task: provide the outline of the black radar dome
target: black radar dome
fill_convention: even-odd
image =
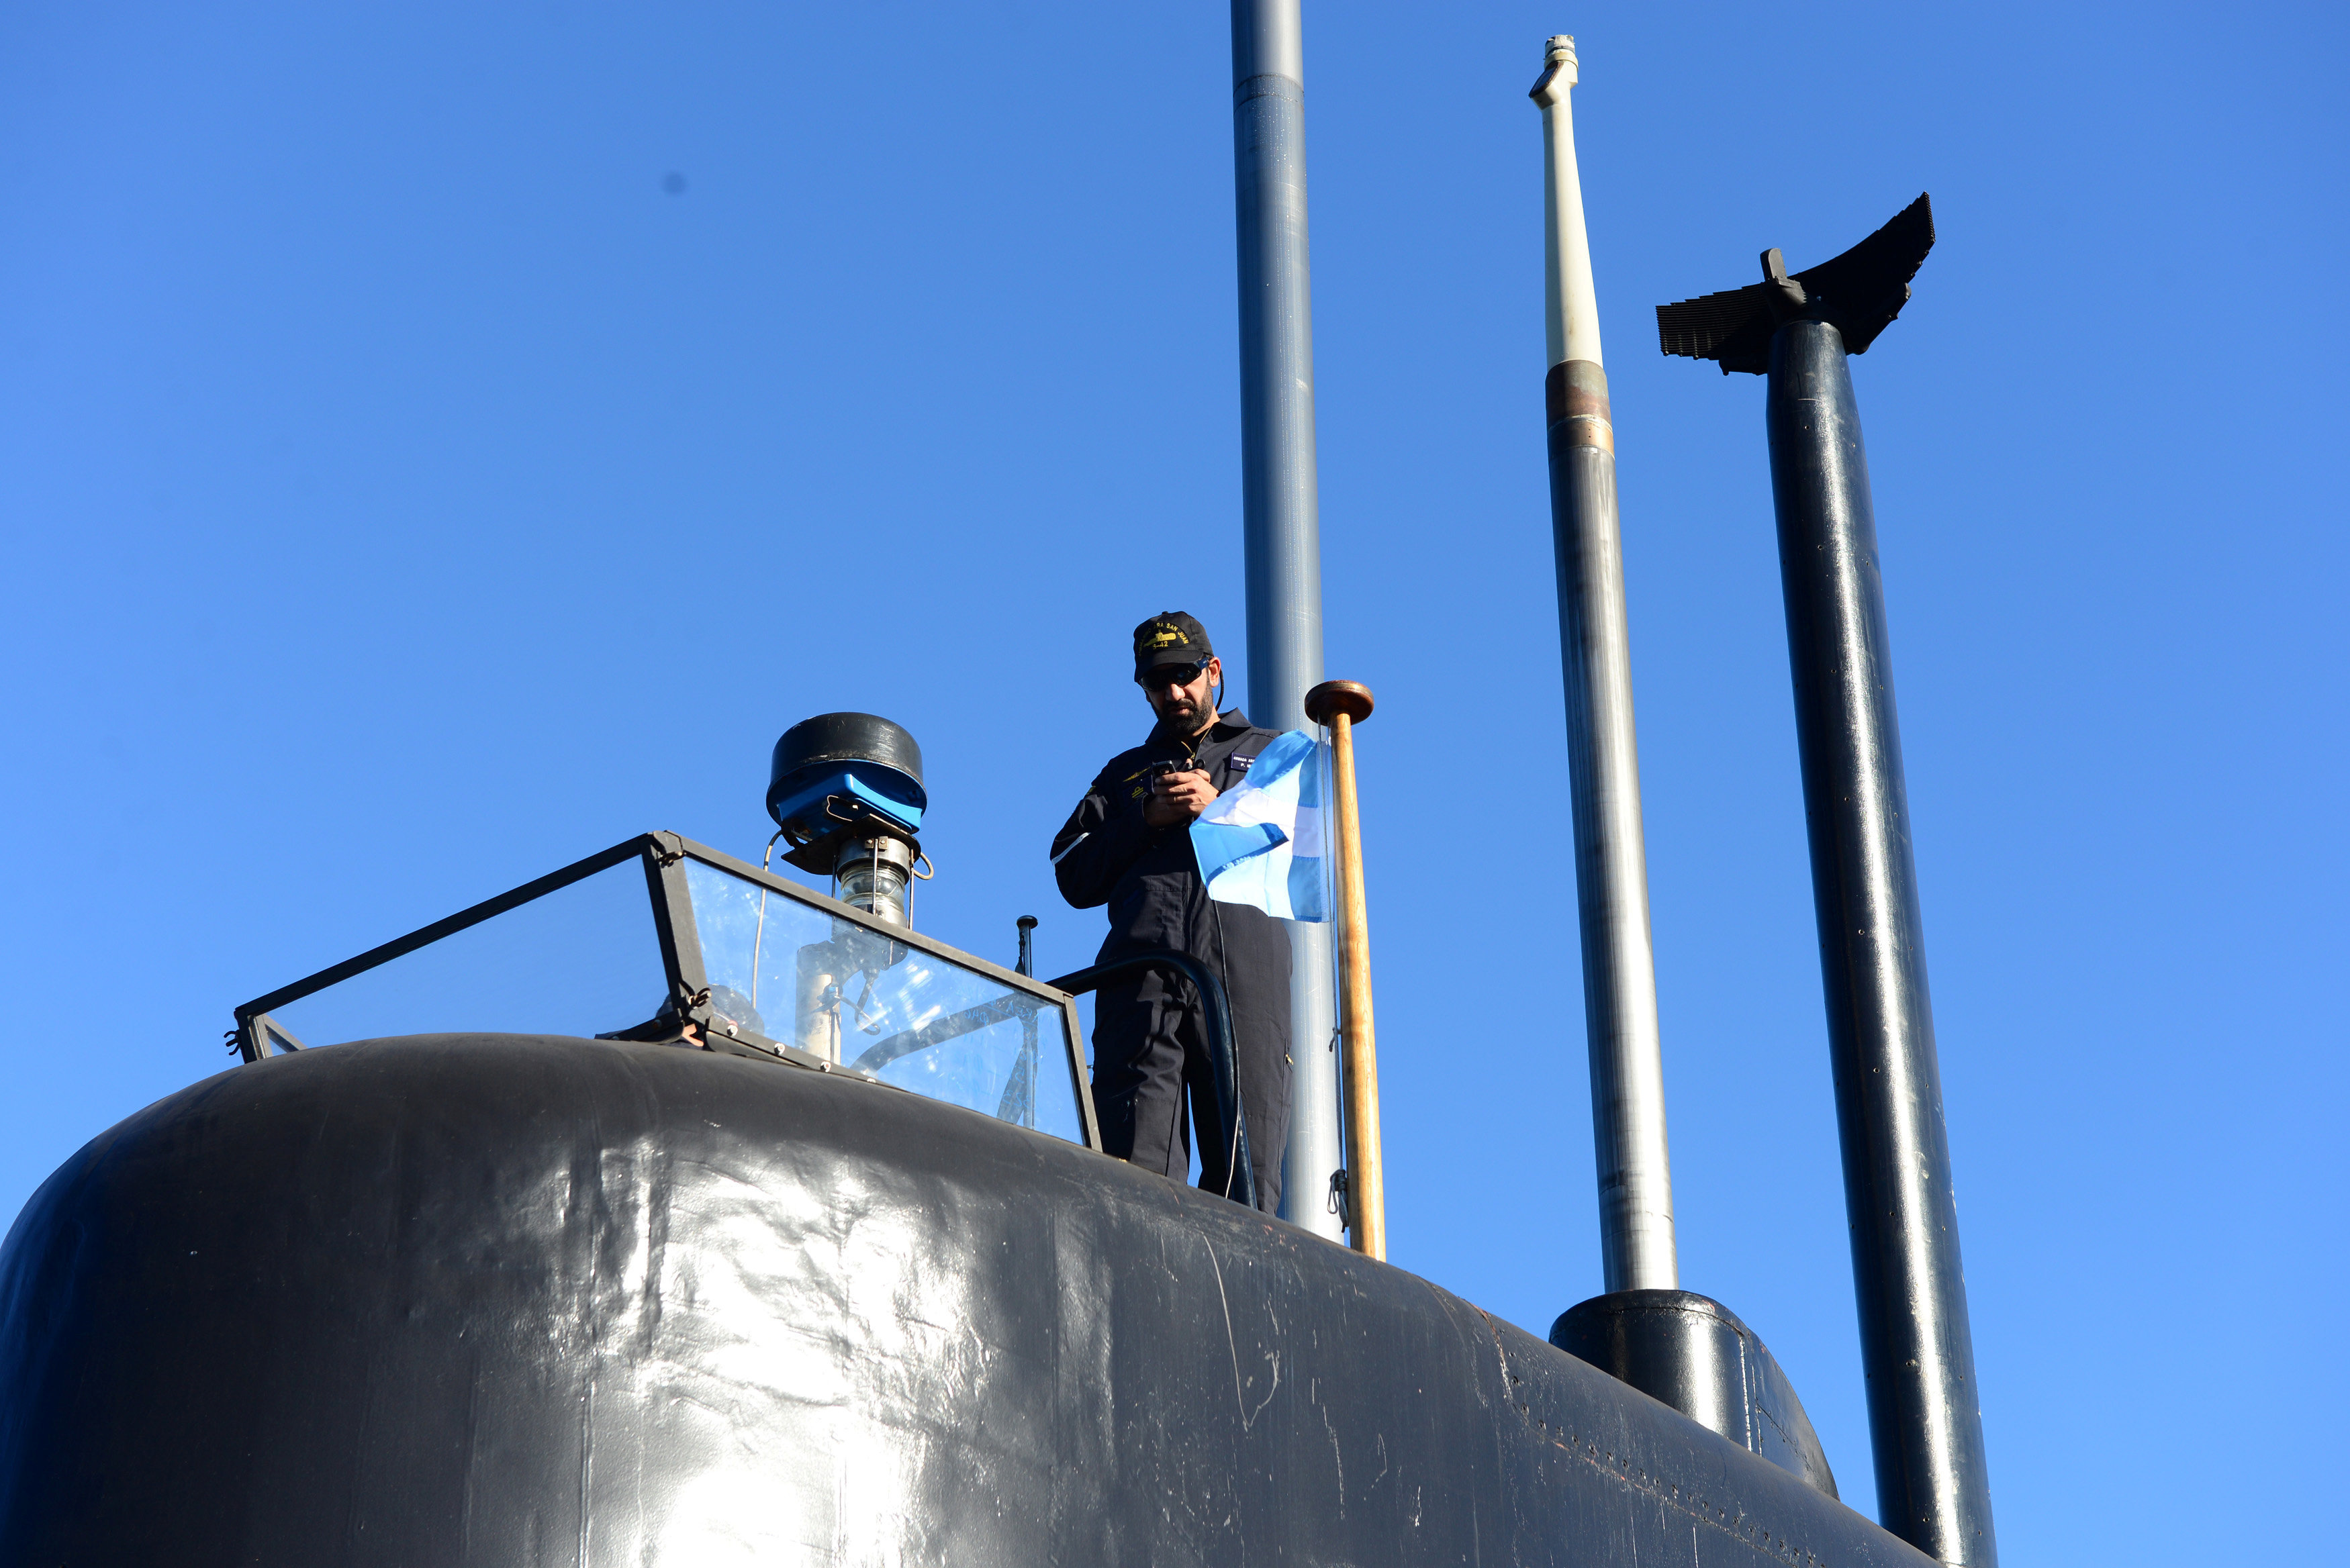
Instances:
[[[908,730],[885,718],[862,712],[837,712],[813,717],[786,729],[774,748],[766,802],[771,815],[806,786],[831,775],[846,773],[918,809],[928,805],[920,747]]]

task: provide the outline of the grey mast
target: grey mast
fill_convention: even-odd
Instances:
[[[1543,112],[1545,151],[1546,310],[1548,353],[1545,399],[1584,981],[1606,1292],[1676,1289],[1679,1283],[1611,421],[1573,134],[1569,92],[1579,78],[1572,37],[1548,40],[1544,71],[1529,94]]]
[[[1302,35],[1298,0],[1232,0],[1232,15],[1249,714],[1255,722],[1279,730],[1301,724],[1305,694],[1324,679],[1303,98]],[[1336,997],[1330,929],[1323,924],[1293,923],[1291,1118],[1281,1218],[1335,1241],[1343,1237],[1333,1204],[1333,1177],[1345,1162],[1338,1122]]]
[[[1884,601],[1866,465],[1846,357],[1864,351],[1900,311],[1935,234],[1926,195],[1847,253],[1790,277],[1776,248],[1762,254],[1762,282],[1657,309],[1662,349],[1768,377],[1766,417],[1821,956],[1879,1506],[1883,1526],[1945,1563],[1995,1568],[1997,1557],[1908,821]]]

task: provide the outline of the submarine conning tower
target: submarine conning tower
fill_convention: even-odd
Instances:
[[[1423,1280],[1247,1209],[1003,1119],[841,1073],[795,1069],[719,1051],[544,1035],[435,1033],[277,1054],[196,1084],[101,1134],[39,1189],[0,1253],[0,1561],[109,1568],[432,1564],[705,1568],[712,1564],[1382,1563],[1869,1564],[1921,1568],[1929,1561],[1794,1474]]]
[[[1076,1006],[1096,971],[1041,981],[913,929],[887,884],[844,877],[885,837],[918,854],[920,753],[897,726],[865,716],[785,732],[768,792],[779,828],[848,819],[838,831],[793,834],[794,868],[841,883],[838,898],[671,833],[642,834],[237,1007],[235,1064],[97,1137],[40,1188],[0,1247],[0,1562],[91,1564],[604,1564],[1453,1561],[1503,1542],[1523,1565],[1695,1557],[1702,1564],[1927,1562],[1834,1499],[1802,1453],[1733,1439],[1414,1276],[1255,1210],[1102,1155]],[[1175,971],[1213,1011],[1222,1002],[1213,972]]]
[[[0,1244],[0,1563],[407,1565],[1359,1563],[1995,1564],[1858,422],[1844,364],[1892,319],[1932,235],[1924,199],[1847,254],[1791,276],[1773,250],[1762,284],[1659,310],[1662,347],[1770,375],[1769,428],[1883,1527],[1846,1508],[1793,1386],[1753,1331],[1721,1303],[1679,1288],[1609,406],[1572,135],[1573,39],[1544,51],[1549,350],[1545,388],[1606,1293],[1561,1314],[1546,1344],[1371,1254],[1331,1244],[1338,1096],[1300,1059],[1285,1220],[1255,1210],[1228,1007],[1212,965],[1164,950],[1040,981],[1023,916],[1014,969],[916,929],[930,796],[913,735],[879,714],[826,712],[785,729],[769,759],[767,854],[756,864],[667,831],[641,833],[235,1007],[230,1066],[101,1133],[45,1182]],[[1302,32],[1295,0],[1234,0],[1232,46],[1252,691],[1261,721],[1354,682],[1323,682],[1305,237]],[[1146,973],[1200,1015],[1237,1185],[1221,1197],[1106,1157],[1096,1116],[1079,999]],[[1295,1037],[1347,1033],[1348,1164],[1360,1164],[1371,1041],[1358,863],[1341,933],[1295,927]],[[1332,725],[1342,860],[1354,816],[1347,727]],[[1344,1017],[1324,976],[1334,945],[1349,969]]]

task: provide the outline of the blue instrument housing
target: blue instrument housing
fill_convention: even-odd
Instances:
[[[819,837],[847,824],[847,820],[827,811],[827,802],[834,796],[844,797],[852,815],[859,805],[910,835],[918,833],[928,801],[920,784],[900,771],[870,762],[825,765],[785,781],[769,810],[779,826],[799,830],[805,837]]]

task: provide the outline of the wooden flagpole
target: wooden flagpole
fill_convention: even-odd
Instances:
[[[1333,798],[1326,805],[1326,827],[1333,829],[1340,950],[1344,1095],[1347,1167],[1347,1200],[1352,1247],[1376,1259],[1385,1261],[1384,1188],[1373,1005],[1367,943],[1367,914],[1351,730],[1374,711],[1370,689],[1351,681],[1326,681],[1311,689],[1304,701],[1307,718],[1331,731]]]

